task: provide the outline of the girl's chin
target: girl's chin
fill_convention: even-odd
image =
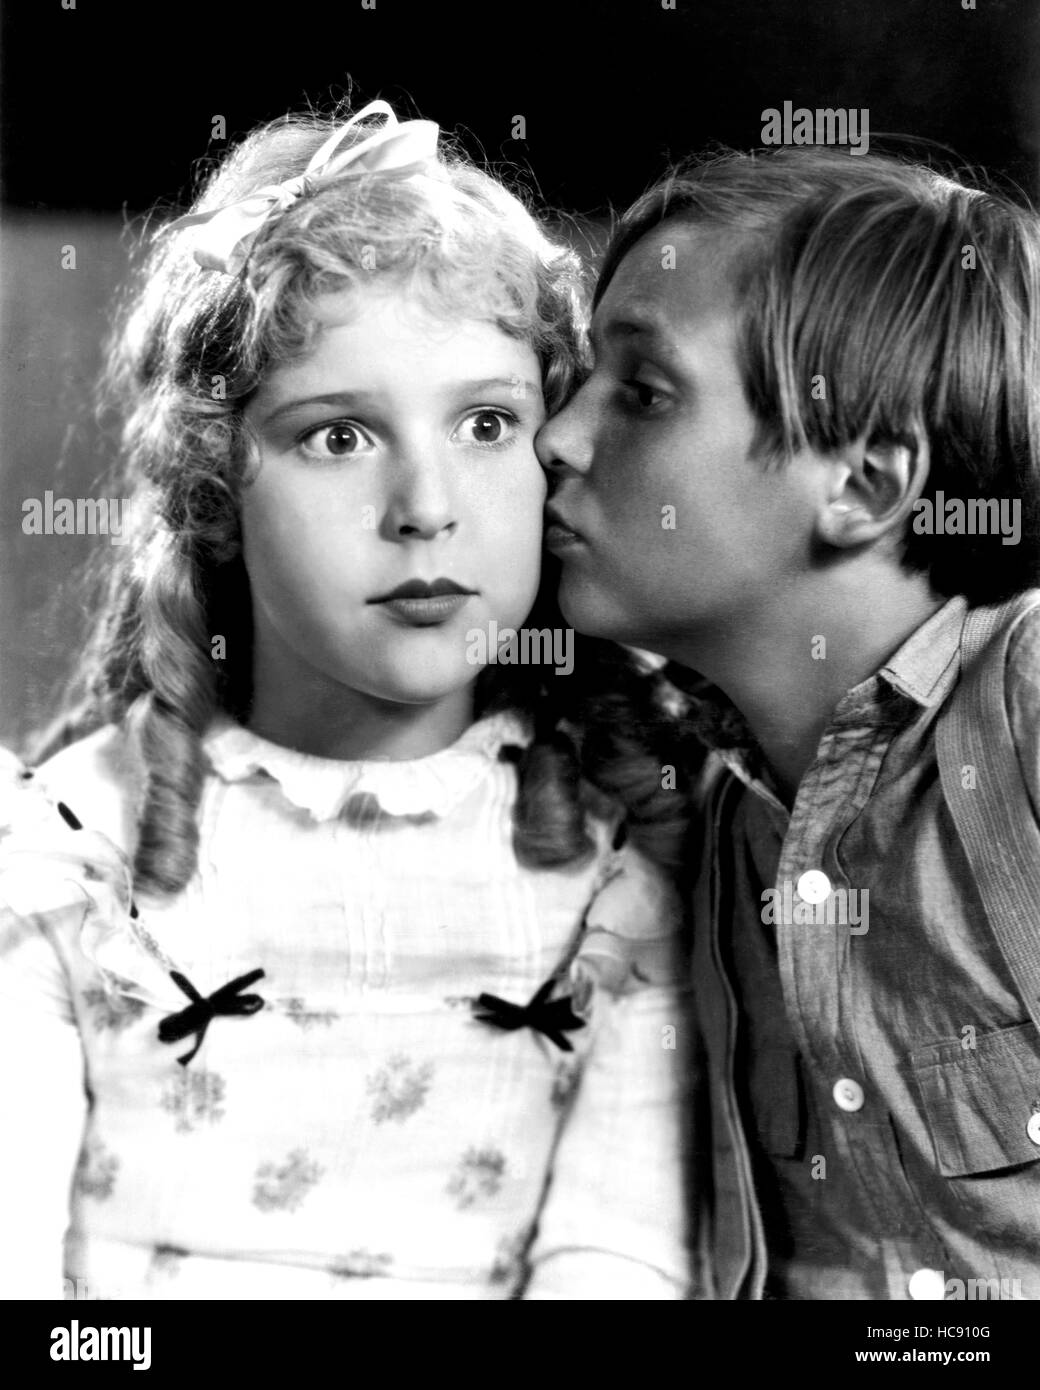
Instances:
[[[429,706],[463,698],[468,688],[474,684],[477,673],[473,673],[469,678],[454,681],[422,680],[375,681],[362,684],[349,683],[364,696],[386,705],[408,707]]]
[[[381,672],[367,680],[359,680],[356,671],[352,678],[344,680],[343,684],[350,686],[379,701],[404,706],[426,706],[464,697],[480,675],[480,667],[467,665],[449,671],[414,669],[397,673]]]

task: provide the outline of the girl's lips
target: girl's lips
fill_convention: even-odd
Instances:
[[[377,606],[391,611],[406,623],[413,626],[433,626],[444,622],[455,615],[474,595],[467,593],[463,594],[445,594],[432,597],[388,599],[380,602]]]

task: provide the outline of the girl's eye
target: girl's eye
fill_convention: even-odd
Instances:
[[[315,457],[328,458],[345,457],[359,452],[370,443],[358,427],[346,422],[338,422],[334,424],[322,426],[309,432],[300,441],[305,451]]]
[[[496,409],[484,409],[475,412],[466,418],[460,426],[457,434],[461,436],[463,442],[481,445],[494,445],[504,443],[511,437],[511,433],[517,422],[515,418],[507,412]]]

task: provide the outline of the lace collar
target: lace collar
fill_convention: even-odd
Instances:
[[[380,759],[352,761],[331,759],[301,752],[268,741],[223,715],[217,717],[204,739],[204,748],[215,773],[227,783],[241,782],[261,773],[275,780],[288,800],[320,821],[338,817],[352,797],[372,798],[386,816],[445,816],[471,793],[498,760],[500,750],[507,745],[526,747],[533,737],[527,721],[517,713],[505,712],[488,716],[473,723],[453,745],[419,759],[399,760]]]

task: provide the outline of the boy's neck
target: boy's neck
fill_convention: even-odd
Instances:
[[[746,623],[678,658],[720,687],[744,716],[788,805],[793,805],[800,782],[814,758],[822,736],[844,694],[882,668],[889,657],[946,601],[931,590],[925,577],[885,570],[840,579],[829,573],[820,586],[772,600],[766,609],[749,613]]]

